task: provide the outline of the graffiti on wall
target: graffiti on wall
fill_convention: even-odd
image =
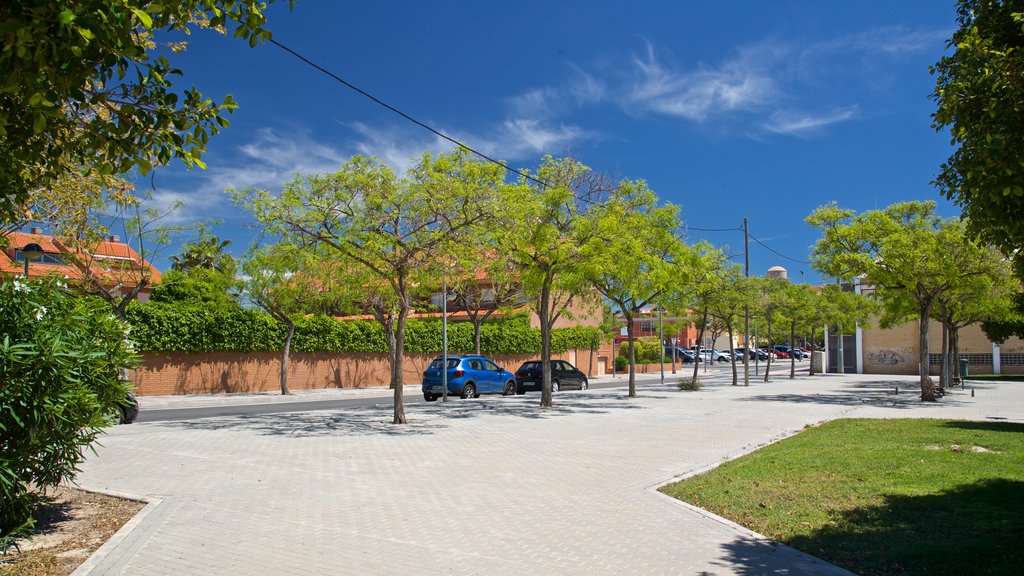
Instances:
[[[868,352],[866,355],[866,359],[870,364],[883,365],[898,365],[906,363],[906,359],[903,353],[893,350],[884,349],[882,350]]]

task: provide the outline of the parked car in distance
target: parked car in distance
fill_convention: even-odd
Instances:
[[[513,395],[516,391],[516,379],[514,375],[500,367],[492,359],[475,355],[448,355],[446,369],[448,394],[464,398],[475,398],[482,394],[499,393],[505,395]],[[430,364],[423,374],[421,389],[426,401],[434,401],[443,394],[442,366],[444,362],[443,357],[437,357]]]
[[[588,389],[588,380],[585,374],[570,363],[563,360],[551,360],[551,383],[552,393],[569,388],[584,390]],[[540,360],[524,362],[516,372],[515,377],[517,386],[516,393],[523,394],[527,391],[541,391],[543,383],[542,376],[542,364]]]
[[[139,405],[137,399],[132,392],[128,392],[127,396],[121,404],[119,404],[117,413],[118,423],[123,424],[128,424],[132,423],[137,419],[139,412]]]
[[[675,354],[677,361],[684,363],[691,363],[695,361],[695,355],[691,350],[679,347],[675,347]],[[666,361],[671,361],[673,348],[669,346],[665,346]]]
[[[784,353],[788,356],[795,356],[797,360],[801,360],[805,358],[805,354],[798,348],[782,345],[777,345],[773,348],[777,351],[775,352]]]
[[[705,349],[701,351],[701,355],[704,361],[708,362],[712,361],[725,362],[731,361],[734,357],[730,354],[728,354],[716,349]]]
[[[742,360],[744,354],[746,353],[751,360],[757,360],[755,359],[763,360],[767,359],[767,353],[759,350],[753,349],[749,349],[742,347],[740,347],[733,350],[736,355],[738,360]]]

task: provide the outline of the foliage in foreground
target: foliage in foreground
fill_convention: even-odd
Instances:
[[[855,419],[830,422],[726,464],[706,474],[663,488],[664,492],[860,574],[1017,574],[1024,556],[1018,537],[1024,530],[1024,519],[1018,514],[1024,505],[1024,424],[935,420],[877,420]]]
[[[5,550],[17,538],[31,533],[37,490],[43,490],[73,477],[83,457],[83,448],[91,444],[104,427],[113,424],[117,405],[126,398],[130,384],[119,377],[121,369],[133,366],[136,359],[122,323],[110,314],[109,307],[100,299],[76,297],[65,290],[56,282],[32,283],[18,279],[0,280],[0,329],[4,335],[0,345],[0,486],[0,550]]]

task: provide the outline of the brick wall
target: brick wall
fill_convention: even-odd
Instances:
[[[143,365],[131,375],[139,395],[171,395],[271,391],[279,390],[280,354],[272,352],[236,353],[212,352],[208,353],[195,353],[143,354]],[[291,353],[289,361],[288,384],[291,390],[334,388],[358,388],[390,385],[390,368],[385,354],[365,353],[321,353]],[[418,384],[426,367],[437,354],[406,354],[404,360],[404,381],[406,385]],[[513,371],[524,361],[536,359],[536,355],[501,355],[492,358],[506,370]],[[577,352],[572,350],[564,354],[553,357],[577,364]],[[587,351],[581,351],[579,357],[586,358]]]

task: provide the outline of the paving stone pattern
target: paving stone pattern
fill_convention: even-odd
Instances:
[[[81,466],[81,486],[159,499],[159,506],[92,568],[91,574],[173,575],[206,574],[388,575],[735,574],[847,574],[838,568],[715,519],[653,490],[659,484],[749,451],[802,429],[807,424],[843,416],[1024,419],[1024,404],[1013,384],[979,384],[976,398],[961,392],[925,406],[914,399],[912,378],[832,375],[758,382],[747,388],[713,383],[700,392],[685,392],[643,381],[638,399],[627,398],[623,389],[558,393],[553,409],[538,409],[538,394],[408,406],[409,426],[390,425],[390,407],[352,409],[118,426],[102,439],[103,446]]]

